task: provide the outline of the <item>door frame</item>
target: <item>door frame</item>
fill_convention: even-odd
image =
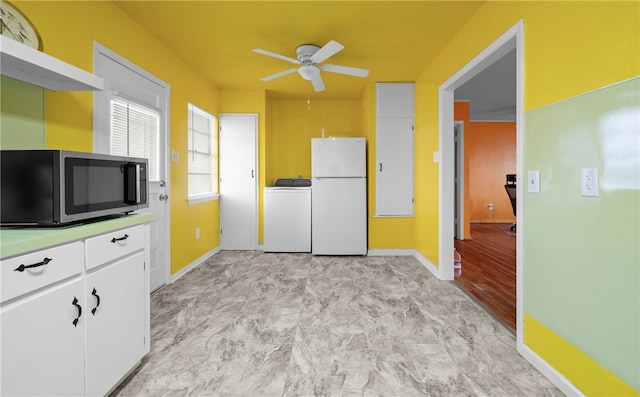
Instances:
[[[454,163],[455,159],[453,134],[454,128],[454,91],[511,50],[516,49],[516,133],[517,179],[522,181],[523,169],[524,139],[524,102],[523,98],[524,46],[524,21],[520,20],[439,87],[439,217],[439,277],[445,280],[454,280],[453,261],[454,239]],[[517,204],[517,212],[519,216],[516,240],[516,347],[521,354],[524,347],[523,338],[523,317],[524,313],[523,290],[523,248],[524,234],[523,199],[518,199]],[[522,198],[524,190],[522,184],[517,185],[517,197]]]
[[[465,176],[464,167],[465,163],[464,158],[464,121],[454,121],[454,129],[458,127],[458,141],[457,150],[455,154],[455,159],[458,170],[458,176],[457,181],[454,181],[458,188],[456,197],[454,198],[456,211],[454,214],[454,218],[458,218],[457,230],[454,233],[454,237],[457,233],[457,239],[461,240],[465,240],[465,222],[464,218],[465,214],[464,210],[465,200]]]
[[[108,57],[147,79],[162,87],[165,91],[164,102],[162,105],[165,110],[161,116],[161,120],[165,127],[164,152],[164,175],[161,176],[161,180],[165,182],[165,191],[171,193],[169,174],[170,162],[169,163],[170,130],[170,85],[142,68],[101,44],[94,41],[93,56],[93,64],[96,64],[98,56],[102,54]],[[171,217],[170,204],[165,204],[165,221],[166,225],[162,239],[166,252],[164,264],[160,265],[164,285],[169,284],[171,249],[171,241],[170,237],[171,223]],[[101,125],[100,121],[105,115],[95,110],[96,97],[99,93],[94,91],[93,96],[94,111],[93,109],[93,152],[99,151],[99,145],[95,139],[98,133],[95,126]]]

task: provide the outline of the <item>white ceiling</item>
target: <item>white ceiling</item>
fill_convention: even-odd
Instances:
[[[516,121],[516,53],[514,49],[454,91],[455,100],[470,100],[470,120],[475,121]]]

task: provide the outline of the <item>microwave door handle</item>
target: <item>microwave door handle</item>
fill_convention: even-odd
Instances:
[[[141,194],[140,175],[140,164],[136,164],[135,166],[136,172],[136,204],[140,204],[141,200]]]

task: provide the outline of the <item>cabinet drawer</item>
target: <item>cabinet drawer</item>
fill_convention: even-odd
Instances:
[[[1,261],[1,301],[3,302],[80,273],[84,256],[82,241],[46,249]]]
[[[87,239],[85,242],[86,268],[88,270],[127,255],[138,250],[144,249],[144,230],[143,226],[137,226],[131,228],[123,229]]]

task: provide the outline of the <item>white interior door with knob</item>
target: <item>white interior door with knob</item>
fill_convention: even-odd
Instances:
[[[134,157],[144,157],[149,159],[149,208],[137,212],[152,213],[155,217],[150,226],[150,292],[167,283],[169,274],[169,249],[170,245],[168,192],[170,191],[167,175],[168,171],[167,163],[167,127],[169,123],[169,100],[170,88],[168,84],[104,47],[94,43],[94,73],[104,79],[104,90],[94,92],[94,152],[100,153],[126,155]],[[122,134],[122,139],[117,138]]]
[[[257,140],[258,120],[256,114],[221,114],[219,121],[220,128],[219,139],[220,207],[221,249],[226,250],[256,250],[258,246],[258,203],[257,198],[258,186],[257,163]]]

